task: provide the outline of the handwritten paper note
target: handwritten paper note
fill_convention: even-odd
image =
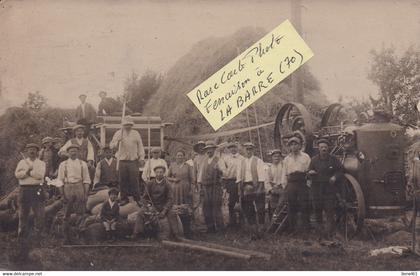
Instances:
[[[260,40],[242,53],[237,57],[190,92],[187,95],[212,126],[214,130],[217,130],[258,99],[265,94],[273,87],[297,69],[312,57],[313,53],[288,20],[286,20]]]

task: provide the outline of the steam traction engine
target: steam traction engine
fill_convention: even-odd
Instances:
[[[402,216],[409,206],[406,195],[404,148],[405,143],[404,128],[399,125],[390,122],[390,118],[385,114],[377,111],[371,119],[367,114],[353,114],[359,118],[357,121],[349,121],[348,116],[352,112],[345,111],[343,106],[339,104],[334,104],[328,107],[321,116],[321,121],[317,123],[317,118],[311,115],[303,105],[298,103],[288,103],[281,108],[276,119],[274,135],[275,144],[278,148],[285,149],[286,137],[291,135],[300,136],[303,141],[303,145],[307,153],[313,156],[316,152],[316,145],[315,140],[319,138],[325,138],[329,140],[332,146],[331,152],[341,160],[345,169],[344,179],[340,183],[344,192],[344,196],[346,203],[346,222],[349,233],[355,234],[361,229],[365,218],[372,219],[390,216]],[[319,126],[315,132],[315,125]]]

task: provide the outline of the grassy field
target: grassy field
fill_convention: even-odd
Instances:
[[[154,243],[157,247],[125,248],[62,248],[59,240],[50,240],[43,242],[43,247],[33,249],[30,254],[30,261],[18,264],[11,262],[9,256],[15,244],[15,234],[9,233],[0,233],[0,243],[2,247],[0,261],[0,269],[5,270],[384,270],[411,271],[420,269],[420,257],[412,255],[401,256],[393,255],[369,256],[370,250],[393,245],[410,245],[410,233],[400,230],[393,233],[375,233],[376,241],[371,239],[353,240],[347,243],[342,241],[339,246],[334,247],[324,246],[319,243],[314,235],[305,240],[291,237],[267,235],[260,240],[252,241],[244,231],[234,231],[230,230],[223,234],[210,234],[198,233],[192,239],[218,243],[245,249],[252,249],[271,254],[272,258],[268,261],[256,258],[248,261],[213,254],[175,248],[170,248]]]

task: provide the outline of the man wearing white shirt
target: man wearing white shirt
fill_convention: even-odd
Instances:
[[[134,124],[132,117],[126,116],[122,121],[123,128],[115,132],[115,133],[110,144],[110,149],[118,149],[115,155],[117,157],[119,164],[118,170],[119,174],[120,196],[121,198],[120,205],[124,205],[128,203],[128,196],[132,195],[135,201],[140,201],[139,172],[139,167],[143,167],[144,163],[145,153],[142,139],[139,132],[133,129],[132,128]]]
[[[266,166],[262,160],[254,155],[254,144],[250,142],[243,144],[245,148],[245,157],[242,161],[240,170],[238,170],[237,182],[241,183],[242,209],[246,218],[251,226],[256,226],[258,220],[258,225],[264,225],[265,221],[265,189],[264,185],[266,176]],[[255,228],[257,236],[259,229]]]
[[[207,141],[204,150],[206,149],[207,157],[203,162],[199,172],[197,182],[200,187],[200,191],[203,198],[203,212],[208,234],[209,233],[213,233],[224,228],[222,210],[223,192],[221,180],[223,174],[226,168],[225,163],[217,156],[215,156],[215,152],[217,145],[212,141]]]
[[[272,162],[267,169],[266,188],[268,189],[269,197],[270,197],[268,207],[269,217],[271,218],[274,211],[282,207],[285,200],[285,183],[282,182],[283,166],[281,151],[278,149],[276,149],[271,152]]]
[[[33,211],[35,220],[35,229],[38,234],[42,233],[44,225],[45,209],[45,203],[46,197],[41,185],[46,171],[46,164],[37,158],[40,147],[36,144],[30,143],[26,147],[27,158],[19,162],[15,171],[15,175],[19,182],[19,192],[18,197],[19,215],[18,238],[21,248],[20,257],[25,257],[28,253],[24,247],[26,244],[29,232],[28,227],[30,209]]]
[[[234,210],[235,205],[239,200],[239,193],[237,180],[238,170],[240,171],[241,163],[244,158],[238,151],[238,147],[237,143],[231,143],[226,147],[229,149],[230,153],[224,156],[224,159],[226,166],[225,174],[223,176],[224,181],[226,190],[229,195],[228,203],[229,213],[229,226],[232,227],[237,225],[237,222]]]
[[[80,220],[85,214],[85,210],[89,187],[91,182],[88,169],[86,162],[78,159],[79,151],[79,145],[73,144],[67,148],[69,158],[60,164],[58,172],[58,179],[64,183],[60,190],[61,194],[63,198],[65,218],[64,221],[64,233],[65,239],[64,243],[69,243],[69,226],[68,222],[72,213],[75,213]]]
[[[146,161],[145,165],[143,169],[142,178],[146,183],[156,178],[154,168],[158,166],[162,166],[165,167],[165,176],[166,176],[168,169],[167,164],[165,160],[160,158],[161,150],[160,148],[156,147],[155,147],[151,149],[151,155],[152,155],[150,159]]]
[[[296,137],[293,137],[288,140],[287,144],[290,149],[289,155],[284,159],[283,164],[284,166],[282,176],[282,182],[287,184],[286,188],[288,204],[288,213],[289,231],[296,232],[297,216],[300,211],[301,214],[303,232],[309,232],[309,219],[310,203],[309,188],[306,184],[306,174],[308,171],[311,159],[307,154],[301,151],[301,143],[300,139]]]

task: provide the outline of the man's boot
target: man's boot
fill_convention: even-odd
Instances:
[[[229,221],[228,226],[229,228],[233,228],[237,227],[236,215],[234,209],[235,208],[230,208],[229,213]]]
[[[115,230],[111,230],[111,239],[112,241],[116,241],[117,239],[117,231]]]
[[[207,233],[216,233],[217,231],[215,226],[214,225],[212,226],[208,226],[207,229]]]

